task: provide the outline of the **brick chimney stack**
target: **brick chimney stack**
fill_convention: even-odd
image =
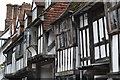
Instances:
[[[7,29],[9,27],[11,31],[12,34],[12,30],[14,29],[14,34],[16,31],[16,19],[18,15],[19,20],[23,21],[22,20],[24,15],[24,11],[26,10],[30,10],[31,9],[31,5],[27,3],[24,2],[22,5],[17,5],[7,4],[6,7],[7,5],[7,10],[5,24],[5,29]],[[13,27],[14,27],[15,28],[13,28]]]
[[[5,29],[9,27],[12,23],[12,4],[7,4],[6,7],[7,5],[7,10],[5,23]]]

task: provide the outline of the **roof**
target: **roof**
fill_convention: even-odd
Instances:
[[[55,3],[48,7],[48,8],[44,13],[44,20],[43,24],[44,26],[44,30],[47,30],[51,28],[51,25],[50,24],[60,17],[62,14],[63,13],[64,13],[69,5],[69,2],[57,2]]]

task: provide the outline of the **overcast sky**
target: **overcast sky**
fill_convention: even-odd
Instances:
[[[6,13],[6,4],[10,4],[9,3],[13,4],[17,4],[21,5],[23,2],[30,3],[31,5],[32,1],[33,0],[0,0],[0,4],[1,2],[0,7],[0,31],[3,31],[5,27],[5,23]]]

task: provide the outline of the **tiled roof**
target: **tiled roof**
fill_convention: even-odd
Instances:
[[[65,12],[69,4],[69,2],[57,2],[55,3],[54,4],[50,6],[49,10],[46,11],[44,15],[44,22],[43,23],[45,31],[46,30],[52,27],[51,26],[50,24],[60,17],[62,14],[63,13]]]

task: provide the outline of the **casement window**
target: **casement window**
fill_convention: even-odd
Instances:
[[[54,29],[56,37],[56,41],[55,39],[56,45],[56,56],[57,62],[56,60],[57,71],[55,72],[61,72],[66,71],[73,70],[75,65],[73,63],[75,54],[74,56],[75,53],[76,55],[76,49],[77,51],[76,46],[77,46],[76,43],[76,34],[75,32],[76,30],[73,26],[71,17],[66,18],[65,20],[59,21],[54,25]]]
[[[65,20],[60,23],[56,24],[55,27],[56,33],[55,31],[57,44],[56,47],[57,45],[57,49],[63,48],[74,45],[76,42],[76,38],[75,33],[76,35],[75,30],[72,26],[72,22],[71,18],[69,18]]]
[[[105,15],[104,8],[103,4],[97,4],[100,5],[96,7],[94,6],[89,12],[89,10],[81,14],[77,15],[77,20],[80,20],[76,22],[79,22],[79,41],[78,41],[80,48],[79,47],[80,51],[80,56],[81,66],[85,66],[89,65],[95,61],[100,62],[100,61],[106,59],[104,60],[108,60],[109,54],[109,46],[107,27],[106,19]],[[98,9],[99,8],[101,9]]]
[[[111,50],[110,48],[111,52],[111,64],[112,72],[119,72],[120,70],[119,65],[120,67],[120,61],[119,63],[120,59],[119,56],[120,58],[119,52],[120,54],[120,45],[119,47],[120,43],[120,31],[119,33],[120,27],[120,1],[119,0],[115,0],[118,2],[111,2],[105,3],[106,9],[105,7],[107,15],[105,16],[107,16],[107,20],[109,27],[108,26],[109,31],[111,46]]]
[[[38,54],[44,53],[43,52],[43,28],[42,23],[38,28]]]
[[[95,55],[95,59],[99,59],[102,58],[110,56],[109,55],[109,51],[108,46],[109,48],[108,41],[108,37],[107,30],[106,26],[107,28],[106,22],[106,18],[103,16],[102,18],[98,19],[93,22],[93,32],[94,36],[93,34],[94,39],[94,43]]]
[[[89,65],[90,63],[90,54],[89,41],[89,32],[88,21],[88,17],[86,12],[85,14],[84,14],[79,17],[80,19],[79,18],[80,22],[80,27],[79,32],[80,30],[79,34],[80,32],[80,46],[81,60],[81,65]]]
[[[110,2],[106,3],[106,10],[107,16],[106,14],[108,22],[109,24],[108,23],[109,27],[109,33],[113,34],[111,33],[117,33],[119,31],[120,27],[119,23],[120,25],[120,5],[119,7],[120,3],[119,1],[117,2]]]
[[[34,21],[37,17],[37,7],[35,7],[32,11],[32,21]]]
[[[93,41],[94,45],[94,54],[95,60],[98,60],[103,59],[109,57],[109,50],[108,37],[107,26],[105,14],[104,10],[104,6],[102,4],[101,9],[97,10],[99,9],[95,9],[94,12],[96,13],[92,15],[92,24],[93,32],[92,30],[93,34],[93,39],[94,43]]]

